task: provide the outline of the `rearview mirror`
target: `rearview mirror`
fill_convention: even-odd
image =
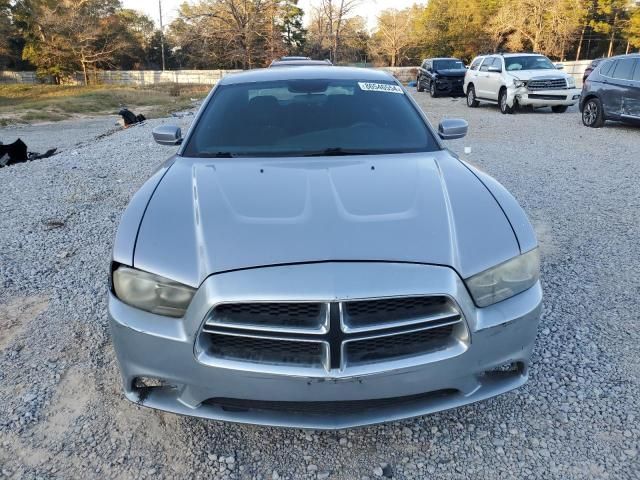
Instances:
[[[180,127],[175,126],[171,125],[162,125],[153,129],[152,134],[154,139],[158,144],[167,146],[171,146],[180,145],[183,141]]]
[[[441,139],[446,140],[451,140],[458,139],[462,138],[466,136],[468,131],[468,121],[461,119],[445,119],[440,122],[438,129],[438,133]]]
[[[491,66],[489,67],[488,68],[488,72],[497,73],[501,73],[503,68],[495,66]]]
[[[555,68],[559,70],[563,70],[564,69],[564,65],[561,63],[557,63],[556,65],[555,63]]]

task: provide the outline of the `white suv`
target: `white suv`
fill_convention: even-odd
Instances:
[[[480,102],[497,103],[504,114],[512,113],[515,106],[551,107],[554,112],[559,113],[565,112],[569,106],[576,104],[580,97],[581,90],[576,88],[575,79],[569,75],[561,71],[545,56],[537,54],[522,54],[498,54],[475,57],[465,76],[464,89],[468,107],[477,107]]]

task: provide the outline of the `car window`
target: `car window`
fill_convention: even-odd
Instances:
[[[635,72],[634,70],[633,80],[636,81],[640,82],[640,61],[636,61]]]
[[[635,58],[626,58],[617,60],[615,70],[613,70],[612,77],[618,79],[629,80],[632,78],[633,70],[635,63]]]
[[[446,59],[448,60],[436,60],[432,63],[434,63],[434,68],[438,70],[459,69],[464,69],[464,65],[461,61],[457,60],[452,60]]]
[[[611,74],[612,68],[616,63],[615,61],[606,61],[600,68],[600,74],[607,76]]]
[[[470,70],[478,70],[479,66],[483,59],[484,58],[480,57],[474,60],[470,67]]]
[[[494,57],[486,57],[480,69],[482,71],[488,71],[488,68],[493,65],[494,59]]]
[[[402,89],[392,80],[377,80],[373,82],[359,82],[355,80],[314,80],[287,80],[228,85],[218,87],[206,107],[185,147],[183,155],[193,157],[236,156],[299,156],[319,154],[329,149],[356,151],[361,154],[420,152],[440,150],[438,144],[419,112]]]
[[[502,62],[500,57],[494,57],[493,65],[492,66],[500,69],[501,71],[502,69]]]
[[[525,56],[505,57],[506,71],[531,70],[555,70],[556,68],[552,62],[547,57],[540,55],[529,55]]]

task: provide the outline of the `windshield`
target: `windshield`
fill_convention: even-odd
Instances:
[[[540,56],[528,55],[530,56],[512,57],[505,57],[506,71],[531,70],[554,70],[556,69],[553,63],[545,56]]]
[[[393,81],[360,82],[353,80],[288,80],[219,86],[196,125],[182,155],[191,157],[278,156],[403,153],[439,150],[439,146],[417,110],[405,95],[404,90]]]
[[[435,60],[434,63],[434,70],[444,70],[465,69],[464,65],[461,61],[455,60]]]

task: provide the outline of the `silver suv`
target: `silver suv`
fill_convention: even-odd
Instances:
[[[559,71],[563,66],[556,66],[545,56],[537,54],[499,54],[475,57],[465,76],[464,89],[468,107],[477,107],[480,102],[498,103],[502,114],[512,113],[516,106],[549,107],[556,113],[564,113],[568,107],[576,104],[580,97],[580,90],[576,88],[575,79],[564,72]]]

